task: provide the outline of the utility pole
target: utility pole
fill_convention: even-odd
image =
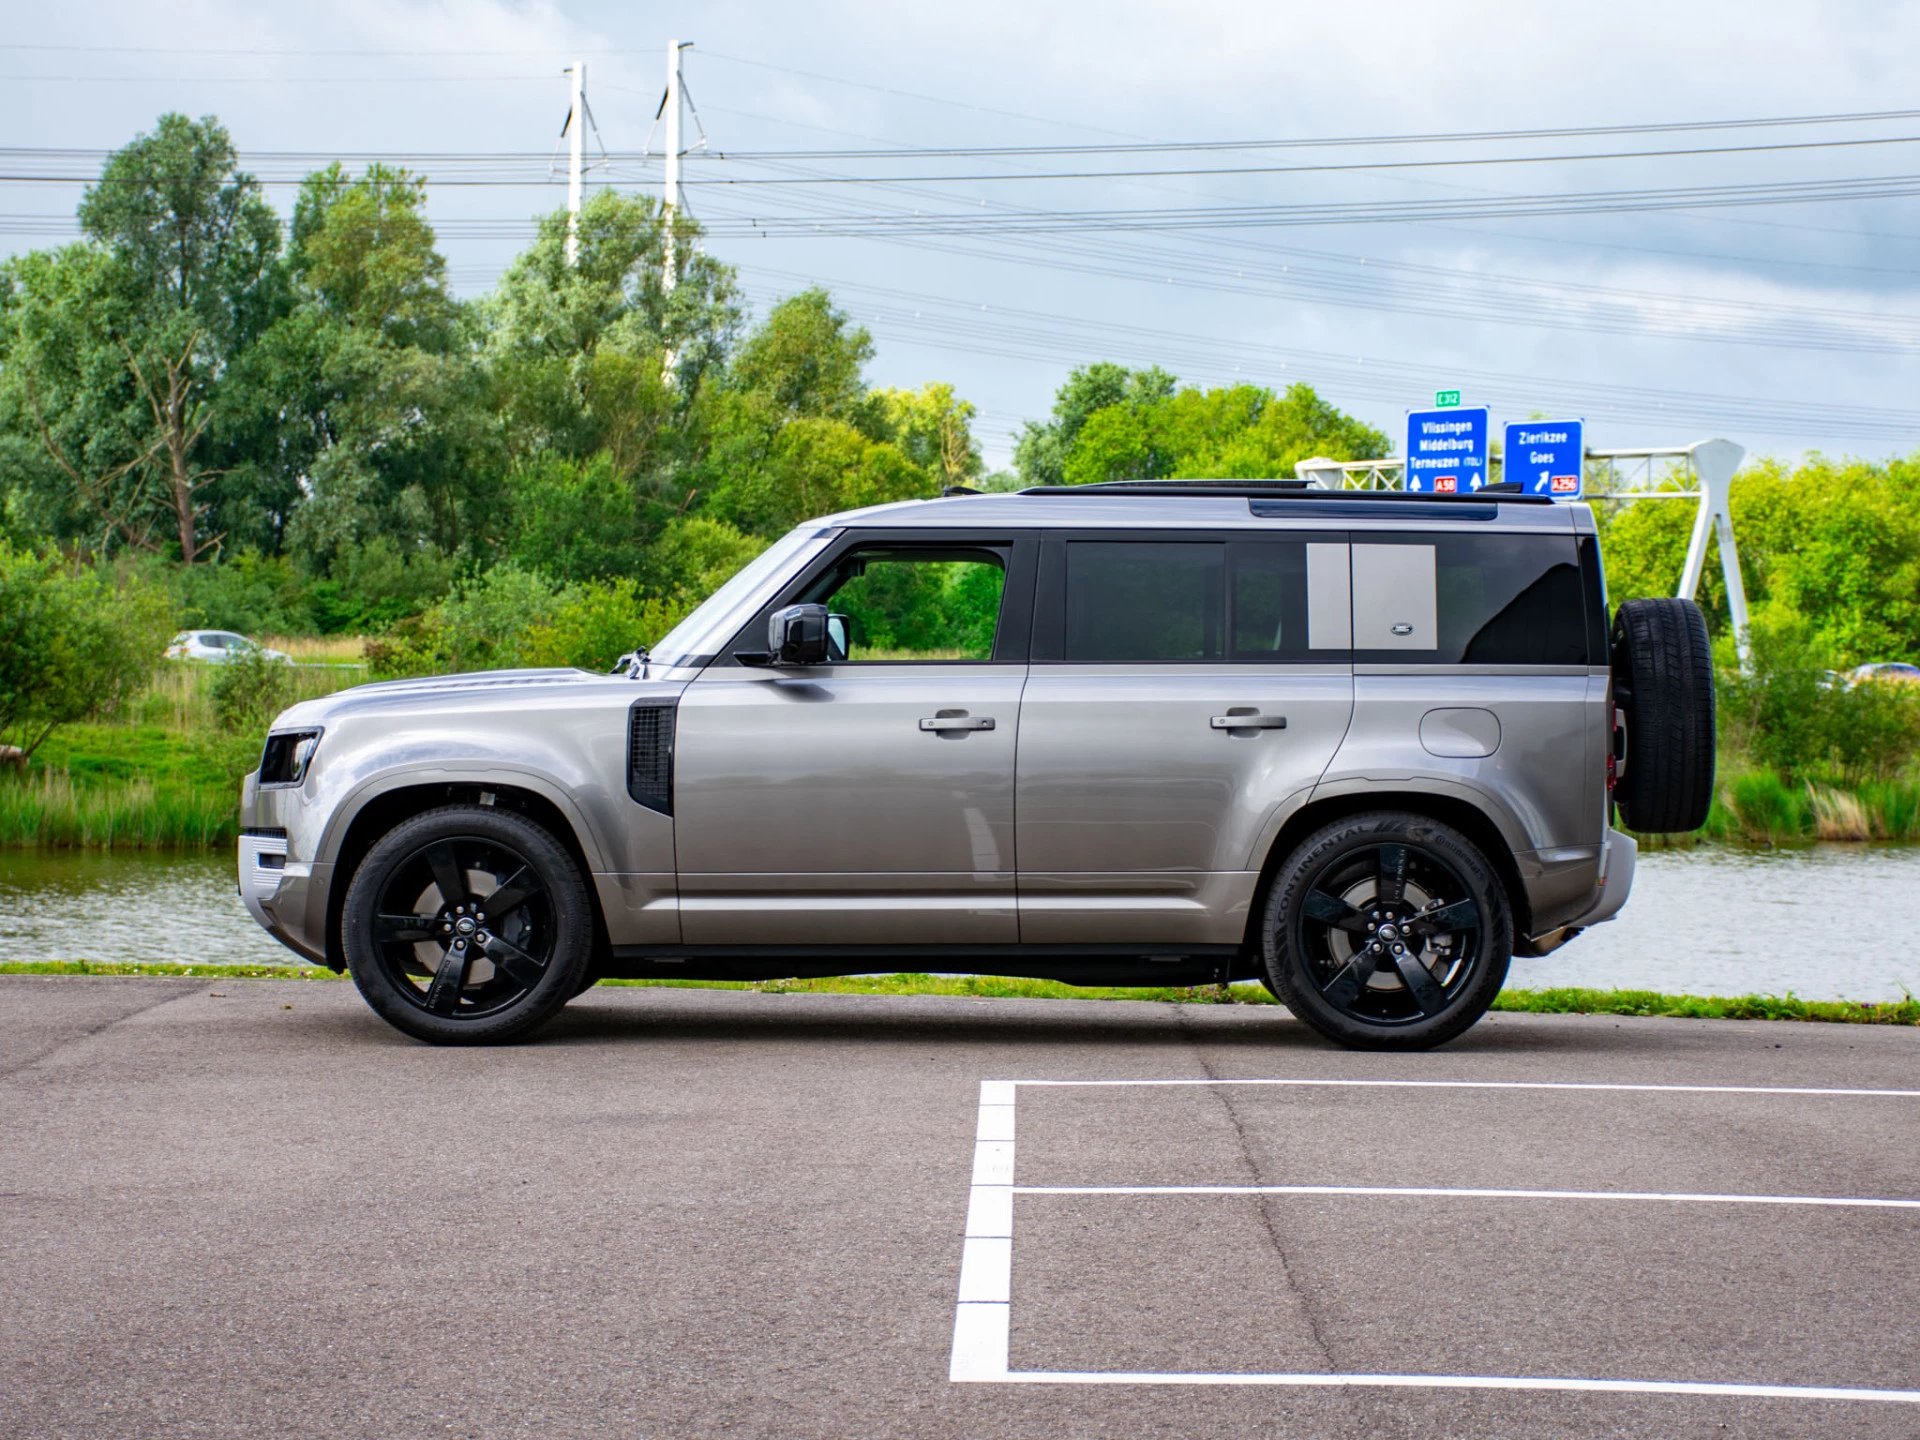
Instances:
[[[570,105],[567,122],[567,132],[569,139],[568,226],[565,254],[567,266],[572,267],[577,264],[579,244],[578,234],[583,182],[584,88],[584,61],[576,59],[570,68]]]
[[[682,153],[682,120],[683,90],[680,59],[681,51],[693,43],[669,40],[666,49],[667,69],[666,89],[662,104],[665,143],[663,207],[664,253],[662,282],[664,291],[671,292],[677,283],[674,223],[681,204],[680,189],[680,165]]]

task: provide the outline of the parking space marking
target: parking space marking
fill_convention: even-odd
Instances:
[[[1568,1377],[1302,1373],[1021,1371],[1010,1369],[1012,1217],[1014,1195],[1152,1196],[1285,1195],[1444,1197],[1468,1199],[1551,1199],[1920,1209],[1920,1199],[1635,1192],[1356,1186],[1015,1186],[1015,1107],[1018,1088],[1236,1086],[1545,1090],[1920,1099],[1920,1090],[1590,1082],[1324,1079],[1200,1079],[983,1081],[949,1373],[955,1383],[1313,1387],[1572,1392],[1920,1404],[1920,1390],[1855,1387]]]
[[[1818,1087],[1745,1086],[1645,1083],[1444,1080],[1388,1080],[1316,1078],[1258,1079],[1197,1079],[1083,1080],[1037,1079],[990,1083],[1002,1088],[995,1093],[1015,1093],[1006,1087],[1094,1088],[1228,1086],[1484,1089],[1699,1093],[1920,1099],[1920,1089],[1865,1089]]]
[[[1011,1186],[1012,1194],[1104,1196],[1295,1195],[1427,1197],[1431,1198],[1528,1199],[1707,1203],[1794,1206],[1858,1207],[1920,1210],[1920,1199],[1664,1192],[1591,1191],[1497,1188],[1307,1185],[1156,1185],[1144,1186]]]

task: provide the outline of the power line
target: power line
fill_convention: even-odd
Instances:
[[[1837,149],[1920,142],[1920,136],[1900,136],[1667,149],[1372,161],[1275,166],[1195,167],[1125,170],[1037,171],[866,176],[829,176],[774,178],[724,177],[686,182],[714,186],[791,186],[893,183],[939,183],[1083,180],[1333,173],[1670,158]],[[745,158],[718,153],[707,158],[718,160]]]
[[[1893,122],[1920,118],[1920,110],[1890,110],[1799,115],[1473,131],[1451,131],[1199,141],[1148,141],[1093,145],[951,146],[904,145],[862,149],[853,148],[754,152],[735,150],[714,153],[741,159],[850,159],[911,157],[946,158],[1060,157],[1201,152],[1492,143],[1520,140],[1554,139]]]

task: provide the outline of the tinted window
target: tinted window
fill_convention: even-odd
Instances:
[[[1432,551],[1437,638],[1432,649],[1362,650],[1361,659],[1477,664],[1588,664],[1587,604],[1573,536],[1504,535],[1407,537],[1368,536],[1368,544],[1382,547],[1400,545]],[[1356,611],[1364,610],[1364,597],[1356,593]]]
[[[1223,658],[1225,546],[1218,543],[1078,542],[1067,545],[1066,602],[1064,656],[1067,660],[1146,663],[1218,660]]]
[[[1070,542],[1066,548],[1064,660],[1117,663],[1276,662],[1323,658],[1308,656],[1306,545],[1296,542],[1084,542]]]

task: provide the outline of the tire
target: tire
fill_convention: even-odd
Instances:
[[[1269,987],[1295,1017],[1342,1046],[1373,1050],[1420,1050],[1443,1044],[1464,1032],[1486,1012],[1505,981],[1514,939],[1506,886],[1482,852],[1458,829],[1407,812],[1377,812],[1336,821],[1311,835],[1285,860],[1271,887],[1262,920],[1262,948]]]
[[[356,868],[343,904],[342,939],[349,972],[363,997],[380,1017],[410,1036],[437,1044],[497,1043],[523,1036],[553,1016],[580,989],[589,968],[594,930],[590,896],[572,857],[546,829],[513,812],[479,806],[448,806],[408,819],[379,840]]]
[[[1711,653],[1703,615],[1695,603],[1682,599],[1645,599],[1623,602],[1614,619],[1611,650],[1615,703],[1625,714],[1627,743],[1624,768],[1612,796],[1625,826],[1648,834],[1694,831],[1705,822],[1712,801],[1715,760],[1715,698]]]

